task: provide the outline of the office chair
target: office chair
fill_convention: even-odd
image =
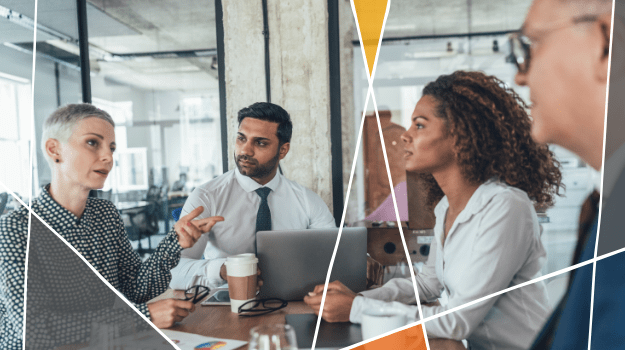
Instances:
[[[151,246],[151,242],[150,237],[159,233],[158,219],[155,212],[156,206],[152,202],[149,206],[135,210],[131,210],[127,211],[122,215],[124,223],[129,240],[134,241],[138,241],[138,247],[137,252],[142,256],[147,253],[151,253],[155,251]],[[143,238],[148,238],[148,248],[143,248],[141,242]]]
[[[179,207],[174,209],[171,214],[174,220],[174,222],[177,222],[179,219],[181,214],[182,208],[183,207]]]
[[[153,202],[157,202],[161,200],[162,196],[162,186],[159,186],[151,185],[148,190],[145,197],[144,198],[145,201]]]

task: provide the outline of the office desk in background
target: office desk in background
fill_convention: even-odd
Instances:
[[[138,211],[147,208],[151,203],[147,201],[123,201],[115,204],[116,207],[120,213],[124,213],[134,211]]]

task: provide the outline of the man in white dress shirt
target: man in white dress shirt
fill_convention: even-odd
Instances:
[[[215,225],[211,231],[201,237],[193,247],[182,251],[180,263],[172,270],[172,278],[170,286],[175,289],[186,289],[197,284],[214,288],[224,284],[227,276],[224,264],[226,257],[238,254],[255,252],[255,235],[257,231],[318,228],[336,228],[334,219],[324,201],[312,191],[286,178],[278,171],[279,163],[289,152],[292,126],[289,114],[282,107],[269,103],[259,102],[240,110],[238,114],[239,129],[237,133],[234,153],[236,168],[196,188],[185,203],[181,215],[185,215],[198,206],[204,206],[204,211],[198,218],[208,217],[218,215],[224,217],[224,221]]]

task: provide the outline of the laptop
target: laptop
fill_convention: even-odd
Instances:
[[[263,282],[260,292],[260,298],[279,298],[285,300],[300,300],[318,284],[324,284],[338,235],[338,228],[332,229],[319,229],[272,231],[261,231],[256,233],[257,254]],[[333,266],[330,282],[338,280],[356,293],[366,289],[367,230],[363,227],[343,228],[340,242]]]

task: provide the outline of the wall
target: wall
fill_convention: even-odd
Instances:
[[[266,101],[264,44],[262,8],[260,1],[237,0],[222,1],[223,11],[224,41],[224,51],[226,90],[227,127],[228,141],[228,159],[229,169],[233,169],[235,165],[232,157],[236,133],[238,129],[237,112],[244,107],[259,101]]]
[[[268,1],[268,13],[271,83],[271,102],[281,105],[291,114],[294,126],[290,153],[281,163],[286,176],[318,193],[332,210],[332,188],[329,89],[328,40],[328,25],[327,2],[309,0],[295,1]],[[226,93],[228,120],[228,134],[233,136],[237,129],[236,114],[239,109],[257,101],[266,101],[263,27],[261,2],[250,2],[242,0],[223,1]],[[353,146],[351,120],[351,78],[350,53],[345,39],[353,35],[353,19],[348,1],[341,1],[341,21],[348,24],[341,29],[341,57],[347,59],[347,64],[342,63],[342,70],[348,74],[341,85],[349,90],[341,95],[348,97],[342,108],[346,128],[344,132],[344,160],[351,164],[351,158]],[[229,154],[233,154],[233,141],[229,141]],[[234,167],[233,161],[229,160],[230,169]],[[241,23],[246,23],[245,30],[241,29]],[[344,177],[346,191],[348,177]]]

